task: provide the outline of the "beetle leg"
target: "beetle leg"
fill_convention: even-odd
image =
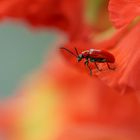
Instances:
[[[89,61],[87,59],[84,63],[88,68],[90,72],[90,76],[92,76],[92,70],[90,66],[89,65]]]
[[[89,62],[87,59],[84,63],[84,65],[87,65]]]
[[[94,62],[96,68],[100,71],[101,71],[103,70],[99,68],[96,62]]]
[[[109,64],[107,63],[106,63],[109,69],[111,70],[115,70],[115,68],[111,68]]]
[[[90,76],[92,76],[92,71],[91,67],[87,64],[88,69],[89,67],[90,72]]]

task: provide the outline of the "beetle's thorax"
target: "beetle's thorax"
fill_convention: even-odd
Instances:
[[[89,49],[89,54],[92,54],[94,52],[101,52],[101,50],[95,49]]]
[[[90,57],[89,56],[90,51],[89,50],[85,50],[87,51],[84,51],[81,53],[84,58]]]
[[[89,50],[84,51],[80,54],[82,54],[84,58],[90,57],[91,54],[95,52],[100,52],[100,50],[93,49],[89,49]]]

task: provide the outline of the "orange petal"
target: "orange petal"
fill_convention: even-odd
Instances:
[[[111,20],[117,28],[119,28],[130,23],[135,17],[140,15],[140,0],[110,0],[109,4],[109,8],[110,18]]]
[[[112,51],[116,59],[116,70],[114,71],[102,72],[98,75],[112,87],[125,92],[125,91],[129,89],[137,91],[138,90],[139,92],[140,88],[140,71],[139,67],[140,59],[140,50],[139,46],[140,42],[139,40],[140,32],[140,24],[139,24],[133,28],[120,42]]]
[[[72,138],[81,138],[84,134],[84,140],[90,137],[90,135],[92,139],[95,136],[99,137],[102,132],[102,126],[106,129],[110,128],[111,129],[115,129],[127,131],[128,134],[132,133],[132,135],[136,133],[139,135],[140,127],[140,104],[134,92],[128,92],[130,93],[123,96],[118,92],[114,90],[109,87],[103,82],[96,77],[95,76],[91,77],[83,73],[81,73],[67,63],[65,63],[61,57],[57,56],[57,58],[53,60],[52,64],[49,68],[44,70],[44,75],[46,75],[46,79],[50,79],[56,86],[61,92],[59,92],[63,109],[67,118],[69,122],[68,128],[71,127],[72,131],[67,133],[71,135],[70,136],[74,135]],[[79,127],[79,131],[85,128],[85,131],[80,134],[75,134],[73,130]],[[99,129],[99,133],[95,133],[94,129],[101,128],[101,130]],[[89,134],[85,133],[91,129],[91,133]],[[110,132],[110,136],[113,134]],[[104,135],[102,138],[106,138]],[[49,75],[45,73],[49,73]]]

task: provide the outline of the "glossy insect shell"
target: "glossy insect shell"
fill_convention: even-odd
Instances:
[[[84,51],[83,50],[82,54],[84,58],[85,58],[89,57],[90,51],[88,50]]]
[[[82,52],[83,55],[86,59],[86,57],[93,58],[101,58],[106,59],[106,62],[113,63],[115,62],[115,59],[113,55],[107,51],[103,50],[92,49]]]

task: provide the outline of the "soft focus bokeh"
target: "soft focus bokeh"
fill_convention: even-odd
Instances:
[[[0,0],[0,140],[140,140],[140,69],[139,65],[140,59],[140,22],[139,18],[140,12],[140,0],[135,0],[132,2],[129,0],[8,0]],[[75,46],[80,54],[91,49],[96,53],[92,56],[97,62],[97,64],[88,60],[90,64],[84,64],[86,57],[79,62],[77,62]],[[100,63],[98,58],[106,60],[111,60],[106,63]],[[115,61],[110,62],[114,57]]]
[[[37,68],[42,65],[44,57],[46,57],[47,53],[49,53],[49,49],[53,44],[54,46],[54,42],[58,36],[56,32],[51,31],[47,30],[37,30],[31,29],[25,25],[21,24],[23,23],[18,23],[10,21],[5,21],[0,24],[0,43],[1,41],[0,49],[0,78],[0,98],[2,98],[13,95],[15,91],[20,85],[20,84],[23,80],[28,75]]]

